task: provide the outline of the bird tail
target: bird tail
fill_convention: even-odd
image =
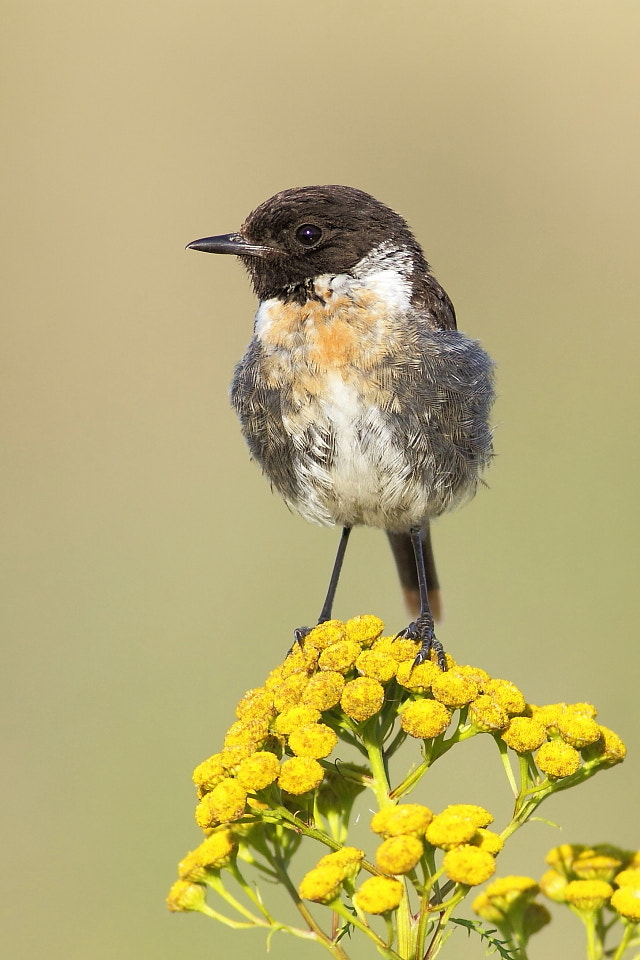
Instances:
[[[411,539],[409,533],[398,533],[386,531],[395,560],[406,604],[412,616],[417,616],[420,610],[420,601],[415,559]],[[423,526],[422,537],[423,551],[430,609],[435,620],[440,621],[442,614],[442,608],[440,592],[431,539],[429,522]]]

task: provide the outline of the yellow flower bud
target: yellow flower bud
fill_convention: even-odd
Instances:
[[[277,734],[284,735],[290,734],[295,730],[302,726],[319,721],[321,716],[320,710],[304,705],[289,708],[277,716],[274,722],[274,729]]]
[[[402,900],[403,886],[401,882],[389,877],[376,876],[365,880],[354,897],[354,901],[362,911],[376,915],[386,913],[397,908]]]
[[[602,763],[611,766],[621,762],[626,758],[626,746],[620,737],[611,730],[601,725],[599,727],[601,735],[599,741],[588,748],[588,752],[585,752],[585,758],[597,757]]]
[[[580,856],[587,853],[591,855],[593,850],[581,844],[563,844],[551,849],[545,857],[547,864],[567,876],[572,869],[574,861]]]
[[[446,810],[433,818],[426,831],[426,839],[434,846],[447,850],[462,844],[466,844],[473,839],[479,826],[469,817],[461,816],[455,813],[450,813]]]
[[[278,780],[280,786],[285,792],[295,795],[301,795],[318,787],[323,778],[323,768],[315,759],[304,757],[293,757],[282,764]]]
[[[535,757],[537,767],[550,778],[555,779],[566,777],[571,775],[577,771],[580,765],[580,755],[573,747],[561,741],[551,741],[542,745]]]
[[[492,679],[482,685],[482,692],[487,694],[503,708],[508,714],[520,714],[525,710],[526,702],[524,697],[516,685],[507,680],[499,679]]]
[[[568,883],[567,879],[560,873],[553,869],[545,872],[540,881],[540,889],[548,898],[555,902],[564,903],[565,901],[564,893]]]
[[[336,620],[330,620],[320,624],[311,630],[305,639],[304,644],[309,644],[320,650],[323,650],[330,645],[347,639],[347,635],[345,625],[342,621]]]
[[[170,911],[174,912],[191,911],[197,911],[202,912],[206,906],[205,897],[205,887],[198,883],[194,883],[183,880],[178,880],[171,887],[167,900],[167,905]]]
[[[565,901],[581,912],[589,913],[599,910],[612,897],[613,889],[609,883],[601,880],[575,880],[568,883],[564,892]]]
[[[306,672],[299,671],[290,675],[283,680],[274,691],[274,706],[279,714],[299,704],[303,693],[308,683],[308,677]]]
[[[267,687],[258,687],[247,691],[238,703],[236,707],[236,716],[240,719],[263,719],[270,720],[275,712],[273,705],[273,691],[265,688]]]
[[[409,661],[412,666],[420,649],[420,642],[400,637],[382,637],[375,641],[372,649],[376,652],[393,659],[397,665],[405,661]]]
[[[429,660],[415,666],[412,660],[404,660],[399,664],[396,675],[396,678],[399,684],[409,690],[416,692],[425,693],[429,691],[433,680],[441,675],[438,665]]]
[[[463,818],[471,820],[477,828],[482,828],[486,827],[493,822],[494,818],[490,812],[480,806],[472,804],[451,804],[446,807],[443,813],[449,816]]]
[[[469,721],[482,731],[489,732],[496,732],[505,729],[509,723],[509,715],[506,710],[491,697],[483,693],[470,704],[468,716]]]
[[[361,652],[361,646],[353,641],[346,640],[332,644],[324,649],[320,655],[318,665],[321,670],[325,670],[336,671],[343,674],[348,672],[353,666]]]
[[[599,726],[596,721],[583,715],[566,710],[558,719],[556,726],[563,740],[578,750],[597,742],[601,735]]]
[[[330,755],[338,741],[338,736],[330,727],[322,723],[304,725],[289,735],[288,744],[291,750],[296,756],[317,759],[324,758]]]
[[[475,913],[483,919],[493,924],[502,924],[504,920],[504,915],[500,909],[496,907],[486,893],[482,892],[472,901],[472,908]]]
[[[239,765],[236,776],[241,785],[249,792],[256,792],[265,788],[277,779],[280,769],[280,764],[277,756],[269,751],[260,751],[243,760]]]
[[[321,711],[328,710],[338,703],[345,684],[345,678],[339,673],[335,671],[321,671],[310,678],[302,694],[302,700],[303,704]]]
[[[631,867],[621,871],[615,875],[615,883],[619,886],[632,886],[640,889],[640,867]]]
[[[504,842],[500,836],[494,832],[483,828],[479,828],[470,842],[494,856],[495,856],[504,848]]]
[[[611,897],[611,905],[619,915],[635,923],[640,922],[640,887],[632,886],[624,886],[616,890]]]
[[[433,812],[425,806],[417,804],[399,804],[395,806],[386,807],[374,814],[371,823],[372,832],[387,838],[402,835],[411,835],[417,838],[423,837],[429,824],[433,818]]]
[[[345,625],[347,639],[355,641],[364,647],[369,646],[381,635],[384,628],[384,622],[377,617],[372,615],[360,615],[348,620]]]
[[[188,880],[192,882],[201,882],[206,879],[207,871],[218,870],[228,866],[234,856],[237,845],[229,828],[223,828],[215,831],[193,851],[189,853],[180,863],[178,867],[178,873],[181,880]]]
[[[196,810],[196,821],[203,829],[240,818],[245,810],[247,795],[246,791],[236,779],[228,777],[219,782],[198,804]]]
[[[491,877],[495,871],[495,860],[493,856],[480,848],[469,845],[462,845],[448,851],[445,855],[443,861],[443,866],[448,877],[455,882],[468,886],[479,885]]]
[[[532,900],[540,890],[539,884],[533,879],[525,876],[509,875],[497,879],[487,886],[485,893],[493,904],[506,914],[515,903],[521,904],[523,900]]]
[[[357,721],[365,721],[380,711],[384,701],[384,689],[378,680],[368,677],[360,677],[346,683],[340,699],[341,706],[346,715]]]
[[[451,714],[445,705],[435,700],[423,699],[408,703],[401,714],[401,728],[410,735],[418,739],[426,739],[433,738],[443,733],[449,725],[451,720]]]
[[[363,651],[357,658],[355,665],[357,670],[364,676],[370,677],[384,683],[388,682],[395,674],[398,666],[398,662],[393,657],[374,647],[373,649]]]
[[[192,775],[193,782],[199,787],[203,788],[203,792],[209,791],[228,774],[226,772],[227,768],[223,762],[221,753],[218,753],[211,756],[196,767]]]
[[[298,889],[299,894],[301,898],[325,904],[335,900],[339,893],[344,877],[343,869],[336,865],[329,864],[313,868],[303,877]]]
[[[519,753],[529,753],[539,748],[546,740],[546,727],[535,719],[526,717],[514,717],[509,721],[509,725],[502,735],[502,738],[509,747]]]
[[[456,669],[442,673],[432,679],[431,688],[432,694],[435,700],[452,709],[464,707],[477,697],[479,692],[479,683],[474,679],[464,676]]]
[[[318,868],[330,865],[338,867],[342,870],[343,877],[348,878],[355,879],[360,869],[361,863],[365,855],[364,851],[350,846],[346,846],[338,850],[333,852],[322,857],[316,865]]]
[[[386,839],[379,847],[376,853],[376,865],[383,873],[392,874],[405,874],[412,870],[420,860],[424,851],[422,842],[414,836],[402,835]]]
[[[612,880],[617,870],[622,866],[621,861],[613,857],[604,855],[595,855],[591,856],[580,857],[573,863],[573,871],[577,879],[597,879],[604,880],[608,882]]]

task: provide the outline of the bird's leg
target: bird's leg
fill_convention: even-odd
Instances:
[[[328,621],[331,617],[333,604],[349,537],[352,528],[348,526],[344,526],[342,532],[335,559],[326,597],[317,622],[319,624]],[[294,632],[295,641],[299,642],[307,636],[311,628],[307,627],[299,627]]]
[[[400,635],[407,638],[421,641],[421,647],[415,661],[417,665],[429,659],[432,651],[436,653],[438,663],[442,671],[446,670],[446,661],[442,644],[435,637],[434,622],[428,599],[427,583],[420,527],[414,527],[409,530],[415,558],[420,601],[420,611],[417,619],[408,626]]]

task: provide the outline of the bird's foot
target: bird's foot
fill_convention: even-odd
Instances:
[[[302,647],[302,643],[311,631],[313,628],[305,626],[295,628],[293,632],[294,636],[294,641],[293,645],[291,649],[295,648],[296,644]]]
[[[433,617],[422,614],[406,628],[396,636],[421,642],[421,646],[414,663],[416,666],[431,659],[431,654],[435,653],[438,665],[443,672],[447,669],[445,654],[442,644],[435,636]]]

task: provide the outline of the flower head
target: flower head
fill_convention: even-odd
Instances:
[[[477,697],[479,692],[479,682],[474,678],[466,676],[455,669],[442,673],[434,677],[431,683],[431,691],[435,700],[452,709],[464,707]]]
[[[402,713],[401,720],[401,728],[414,738],[423,739],[433,738],[443,733],[451,723],[451,714],[445,705],[435,700],[425,698],[408,703]]]
[[[338,741],[338,736],[330,727],[323,723],[311,723],[303,726],[295,730],[289,735],[288,744],[291,750],[296,756],[317,759],[324,758],[330,755]]]
[[[320,720],[321,714],[319,710],[305,705],[298,705],[290,708],[279,714],[275,719],[273,727],[277,734],[286,735],[290,734],[295,730],[305,725],[315,723]]]
[[[634,886],[622,886],[612,894],[610,902],[614,910],[622,917],[635,923],[640,922],[640,887]]]
[[[340,698],[340,703],[345,714],[356,721],[365,721],[380,711],[384,701],[384,689],[379,681],[372,678],[363,676],[347,682]]]
[[[210,793],[206,794],[197,805],[195,816],[199,826],[204,829],[218,824],[232,821],[241,817],[245,810],[247,797],[247,793],[243,786],[234,778],[227,777],[219,782]]]
[[[468,718],[480,730],[486,732],[497,732],[506,728],[509,723],[509,714],[499,703],[487,694],[482,694],[470,704]]]
[[[388,838],[381,844],[376,853],[376,865],[383,873],[396,875],[407,873],[415,867],[422,857],[424,850],[422,842],[414,836],[408,835],[401,835]]]
[[[345,685],[345,678],[340,672],[327,670],[315,674],[307,682],[302,695],[302,702],[307,706],[322,711],[330,709],[338,703]]]
[[[319,656],[318,665],[321,670],[326,670],[335,671],[343,674],[348,672],[352,667],[361,653],[361,646],[352,640],[344,640],[339,642],[332,644],[325,648]]]
[[[392,807],[386,807],[375,813],[370,824],[373,832],[386,838],[403,835],[411,835],[417,838],[423,837],[429,824],[433,818],[433,812],[426,807],[418,804],[399,804]]]
[[[284,791],[293,795],[300,795],[315,789],[322,781],[324,772],[322,766],[314,759],[306,757],[294,757],[287,760],[282,764],[278,780],[280,786]]]
[[[335,900],[338,895],[344,879],[344,873],[340,866],[332,864],[326,864],[314,868],[305,875],[300,883],[298,891],[301,898],[316,902],[325,903]]]
[[[469,886],[479,885],[491,877],[495,871],[495,857],[478,847],[465,844],[450,850],[444,855],[443,866],[448,877],[455,882]]]
[[[391,656],[375,646],[373,649],[362,651],[357,658],[355,662],[355,666],[360,673],[365,676],[370,677],[384,683],[388,682],[395,674],[399,663]]]
[[[578,911],[588,913],[598,910],[612,897],[613,889],[609,883],[601,880],[575,880],[568,883],[564,891],[564,899]]]
[[[561,741],[550,741],[541,746],[535,758],[538,768],[550,778],[557,779],[569,776],[576,772],[580,765],[580,755],[573,747]]]
[[[401,882],[390,877],[375,876],[364,881],[354,897],[354,901],[362,911],[373,914],[384,914],[398,907],[402,899],[403,887]]]
[[[449,850],[462,844],[466,844],[474,838],[478,828],[477,824],[469,817],[445,810],[435,816],[427,828],[426,839],[434,846]]]
[[[236,775],[239,782],[248,792],[256,792],[265,788],[277,779],[280,769],[280,764],[277,756],[269,751],[260,751],[241,761],[238,767]]]
[[[347,638],[356,642],[365,647],[371,645],[376,639],[380,637],[384,628],[384,622],[374,615],[361,615],[350,619],[345,624],[345,629]]]
[[[519,714],[525,711],[526,704],[525,698],[517,686],[509,681],[502,679],[492,679],[482,685],[482,692],[487,694],[509,714]]]
[[[516,716],[510,719],[508,728],[502,733],[502,739],[510,748],[519,753],[529,753],[539,748],[547,739],[547,734],[544,725],[532,718]]]
[[[171,887],[167,900],[167,905],[170,911],[174,912],[191,911],[197,911],[202,912],[206,905],[205,900],[205,887],[201,884],[183,880],[177,880]]]

